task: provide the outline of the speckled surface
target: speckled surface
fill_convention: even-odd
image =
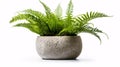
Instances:
[[[64,59],[76,59],[80,54],[82,49],[82,45],[81,38],[80,36],[38,36],[36,42],[36,49],[39,55],[44,59],[51,59],[56,60],[59,59],[57,60]]]

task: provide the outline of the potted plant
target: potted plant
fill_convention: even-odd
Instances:
[[[60,5],[59,4],[55,11],[56,12],[51,12],[51,10],[47,5],[40,1],[40,2],[43,6],[45,9],[45,14],[41,13],[41,12],[30,9],[22,10],[24,11],[19,12],[19,14],[13,17],[10,21],[10,23],[12,23],[19,20],[26,20],[26,22],[24,23],[19,23],[13,26],[18,27],[23,27],[27,28],[31,31],[39,35],[41,35],[37,37],[36,44],[36,48],[39,55],[44,59],[76,59],[79,55],[81,52],[82,48],[82,44],[81,37],[76,35],[83,32],[89,33],[95,36],[101,41],[101,39],[97,33],[105,33],[100,30],[96,28],[93,28],[95,27],[90,25],[93,23],[88,23],[88,21],[92,20],[92,19],[104,17],[109,17],[109,16],[103,13],[97,12],[87,12],[86,14],[82,14],[77,16],[73,16],[72,11],[73,13],[73,7],[72,0],[70,0],[66,13],[66,16],[64,17],[62,17],[62,9]]]

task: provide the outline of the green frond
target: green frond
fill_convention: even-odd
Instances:
[[[20,20],[26,19],[32,16],[28,14],[19,14],[19,15],[12,17],[12,20],[11,18],[10,23]]]
[[[104,17],[109,17],[109,16],[103,13],[97,12],[92,12],[92,10],[89,14],[88,12],[85,14],[83,14],[77,17],[76,20],[77,21],[81,23],[81,25],[83,25],[87,23],[88,23],[88,21],[92,20],[92,19]]]
[[[76,36],[77,35],[77,31],[76,28],[77,30],[76,26],[72,26],[72,25],[66,28],[64,28],[57,34],[60,35],[65,35],[72,36]]]
[[[65,20],[66,24],[65,22],[65,27],[67,27],[72,24],[73,18],[72,14],[73,12],[73,5],[72,0],[70,0],[68,4],[68,6],[66,12],[66,16]]]
[[[71,16],[73,11],[73,7],[72,0],[70,0],[69,5],[68,3],[68,7],[66,11],[67,16]]]
[[[55,15],[59,17],[60,19],[62,15],[62,9],[60,5],[60,3],[55,10]]]
[[[18,14],[18,15],[13,17],[10,21],[10,23],[20,20],[28,20],[28,22],[30,18],[31,19],[35,21],[38,21],[38,19],[32,15],[28,14]]]
[[[89,33],[93,35],[99,39],[100,41],[101,44],[101,40],[100,36],[96,33],[99,31],[95,31],[95,29],[91,27],[83,27],[82,29],[81,27],[81,32],[84,32]]]
[[[50,9],[47,5],[40,1],[40,2],[43,6],[46,12],[46,18],[47,16],[46,20],[47,18],[46,23],[47,23],[52,34],[59,33],[57,32],[61,30],[61,28],[62,28],[60,23],[58,23],[62,21],[60,19],[62,18],[60,17],[62,14],[62,10],[59,4],[55,11],[57,13],[52,13]]]
[[[30,23],[32,24],[36,24],[39,23],[35,20],[28,18],[29,19],[25,19]]]
[[[49,18],[51,14],[51,10],[46,4],[39,0],[39,1],[43,6],[45,10],[47,17]]]
[[[108,35],[104,32],[101,30],[97,28],[88,27],[91,29],[93,29],[91,30],[98,33],[102,33],[103,34],[109,39]]]
[[[29,9],[23,11],[21,11],[26,13],[24,14],[29,14],[34,16],[34,18],[35,16],[38,21],[35,20],[29,19],[26,20],[30,22],[35,22],[35,21],[39,24],[42,25],[40,24],[44,24],[50,29],[47,23],[46,23],[48,19],[47,19],[45,15],[38,11],[33,10]]]
[[[46,20],[46,16],[42,13],[41,12],[30,9],[25,9],[27,10],[20,11],[26,14],[29,14],[34,16],[40,19],[41,20]]]
[[[26,20],[31,24],[36,24],[36,26],[38,26],[41,30],[42,32],[43,30],[43,34],[47,34],[47,31],[50,31],[50,29],[47,23],[46,22],[41,20],[41,18],[38,18],[30,14],[18,14],[18,15],[13,17],[11,21],[10,20],[11,23],[19,20]],[[23,25],[22,22],[21,24],[17,24],[19,25]],[[28,28],[33,28],[28,26],[27,26]],[[33,31],[34,30],[32,30],[32,31]],[[39,34],[40,34],[40,33],[39,32]],[[41,35],[42,35],[42,34],[41,33]],[[31,30],[31,29],[30,29],[30,30]]]
[[[38,26],[33,24],[27,23],[20,23],[13,26],[16,27],[24,27],[35,33],[40,34],[40,30]]]
[[[94,24],[92,23],[88,23],[85,25],[94,27]]]

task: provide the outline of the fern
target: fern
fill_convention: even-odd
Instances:
[[[60,5],[60,3],[55,10],[55,15],[59,17],[60,19],[62,15],[62,9]]]
[[[34,16],[38,18],[43,21],[46,21],[44,19],[47,17],[42,13],[41,12],[30,9],[26,9],[28,10],[20,11],[26,14],[29,14]]]
[[[68,7],[66,11],[66,15],[68,16],[72,16],[73,8],[72,0],[70,0],[69,5],[68,3]]]
[[[88,12],[85,14],[83,14],[77,17],[76,19],[81,25],[81,26],[87,23],[88,23],[88,21],[92,20],[92,19],[104,17],[109,17],[109,16],[103,13],[97,12],[92,12],[92,10],[89,14]]]
[[[66,36],[64,35],[71,36],[76,36],[77,35],[76,28],[77,30],[76,26],[72,26],[72,25],[68,27],[61,30],[58,35],[59,35]]]
[[[27,28],[33,32],[38,33],[36,34],[41,34],[38,26],[34,24],[26,23],[20,23],[13,26],[18,27],[23,27]]]
[[[29,24],[36,24],[36,26],[38,26],[41,30],[39,31],[43,31],[44,35],[46,33],[47,35],[47,32],[44,32],[49,30],[50,32],[49,26],[45,23],[47,22],[42,21],[41,18],[38,18],[32,15],[28,14],[20,14],[12,18],[11,22],[10,20],[11,23],[19,20],[27,20],[27,21],[31,23]],[[21,23],[23,24],[19,24],[15,26],[21,26],[21,25],[24,27],[26,27],[26,23],[25,26],[23,26],[25,24]],[[27,26],[29,28],[31,28],[31,26],[29,27],[28,23]],[[30,29],[32,32],[34,31]],[[34,28],[34,30],[35,30],[35,29]],[[35,33],[36,33],[36,32],[35,31]]]
[[[41,1],[39,0],[41,4],[42,4],[45,9],[46,14],[49,19],[51,16],[51,9],[45,4]]]
[[[90,24],[89,21],[97,18],[108,17],[109,17],[109,16],[103,13],[97,12],[88,12],[84,14],[78,15],[80,16],[73,17],[73,7],[72,0],[69,1],[67,10],[66,11],[66,16],[64,17],[62,17],[62,9],[60,5],[60,3],[57,7],[54,12],[51,12],[51,10],[46,4],[39,0],[40,2],[43,6],[45,10],[45,14],[41,13],[41,12],[30,9],[27,9],[19,12],[18,15],[13,17],[10,21],[10,23],[17,22],[15,21],[21,20],[25,20],[29,22],[25,23],[19,23],[14,26],[17,27],[24,27],[35,33],[39,34],[41,36],[77,36],[77,34],[84,32],[89,33],[97,37],[100,41],[101,43],[101,39],[99,35],[98,34],[98,33],[102,33],[106,35],[107,37],[106,33],[101,30],[97,28],[94,28],[94,26],[91,22]],[[93,26],[90,26],[91,25]]]
[[[22,20],[27,19],[25,20],[31,19],[37,21],[38,21],[37,18],[32,15],[28,14],[20,14],[12,18],[12,20],[10,20],[11,23],[19,20]]]
[[[72,14],[73,12],[73,7],[72,0],[70,0],[69,5],[68,3],[68,7],[66,11],[66,15],[67,15],[65,19],[66,25],[65,26],[67,27],[72,24],[73,18]]]
[[[91,29],[85,28],[82,29],[84,30],[80,32],[84,32],[89,33],[97,37],[100,41],[101,44],[101,39],[99,35],[95,32],[90,30]]]

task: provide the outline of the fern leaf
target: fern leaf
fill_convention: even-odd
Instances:
[[[66,21],[65,26],[66,27],[67,27],[71,25],[73,20],[72,11],[73,13],[73,7],[72,0],[70,0],[68,6],[67,10],[66,11],[66,15],[67,15],[65,19],[65,23]]]
[[[76,26],[72,26],[72,25],[66,28],[63,28],[59,33],[58,35],[65,35],[72,36],[76,36],[77,34],[78,29],[77,31],[76,28],[77,30]]]
[[[92,29],[92,31],[99,33],[101,33],[105,35],[107,35],[105,36],[109,39],[108,35],[104,32],[101,30],[97,28],[88,27],[91,29]]]
[[[46,23],[48,19],[47,19],[45,15],[40,12],[29,9],[22,11],[26,13],[26,14],[30,14],[34,16],[35,18],[36,16],[38,21],[34,20],[33,21],[31,19],[27,19],[30,23],[32,21],[32,22],[36,21],[40,26],[40,28],[44,26],[48,28],[50,32],[50,28],[48,24]],[[43,30],[44,30],[44,29],[43,28]]]
[[[70,0],[69,5],[68,3],[67,13],[66,11],[67,16],[71,16],[73,11],[73,7],[72,0]]]
[[[43,31],[43,33],[46,33],[47,31],[50,31],[49,25],[44,21],[41,20],[41,18],[38,18],[30,14],[20,14],[12,18],[12,20],[10,22],[12,23],[12,22],[14,22],[19,20],[26,20],[32,24],[37,24],[37,26]],[[46,31],[46,32],[45,32]]]
[[[38,22],[38,19],[32,15],[28,14],[18,14],[18,15],[13,17],[10,21],[10,23],[20,20],[28,20],[28,22],[30,18],[31,19]]]
[[[37,24],[39,22],[33,19],[27,18],[29,19],[25,19],[30,23],[33,24]]]
[[[46,4],[39,0],[39,1],[43,6],[45,10],[47,16],[49,19],[51,12],[51,10]]]
[[[36,25],[35,25],[28,23],[20,23],[13,26],[16,27],[24,27],[35,33],[39,34],[40,35],[41,34],[38,26]]]
[[[88,21],[92,20],[92,19],[104,17],[110,17],[107,15],[102,13],[96,12],[92,12],[88,13],[88,12],[85,14],[83,14],[79,16],[76,18],[78,22],[83,23],[84,24],[88,23]],[[79,20],[80,21],[78,21],[78,20]]]
[[[62,15],[62,9],[60,5],[60,3],[55,10],[55,15],[59,17],[60,19]]]
[[[38,11],[36,11],[31,9],[27,9],[21,12],[25,12],[25,14],[29,14],[34,16],[40,19],[41,20],[45,20],[46,19],[44,14]]]
[[[53,13],[51,11],[49,7],[41,1],[39,0],[40,2],[43,6],[46,12],[47,21],[46,22],[48,25],[51,32],[52,33],[53,31],[53,33],[57,31],[57,27],[58,17]]]
[[[100,36],[96,33],[97,31],[96,32],[91,29],[90,30],[91,26],[90,28],[84,27],[82,29],[81,27],[81,32],[84,32],[89,33],[93,35],[99,39],[100,40],[100,44],[101,44],[101,40]]]

